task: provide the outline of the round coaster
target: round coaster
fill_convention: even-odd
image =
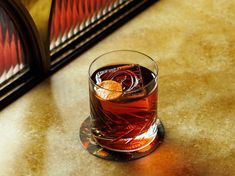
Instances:
[[[140,150],[132,152],[118,152],[109,150],[102,147],[97,144],[92,137],[90,130],[91,129],[90,122],[90,117],[88,117],[82,124],[80,130],[80,139],[83,146],[88,152],[97,157],[108,160],[119,161],[125,161],[134,160],[145,156],[151,153],[163,142],[165,131],[164,132],[164,127],[160,119],[157,119],[158,133],[156,137],[151,144],[144,148]]]

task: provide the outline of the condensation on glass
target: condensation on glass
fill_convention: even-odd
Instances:
[[[92,24],[96,22],[103,17],[113,10],[119,5],[123,3],[128,0],[55,0],[54,5],[51,23],[50,40],[50,49],[51,51],[56,48],[63,44],[67,41],[83,31],[87,27]]]
[[[0,87],[12,79],[17,75],[23,70],[26,68],[27,63],[25,58],[25,54],[22,46],[23,46],[21,38],[19,33],[17,30],[15,25],[13,21],[6,11],[5,12],[4,8],[0,7]]]

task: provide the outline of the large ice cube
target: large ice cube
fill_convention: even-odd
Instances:
[[[136,98],[141,97],[145,95],[145,90],[143,87],[144,85],[140,67],[140,65],[136,64],[130,64],[126,65],[122,65],[101,71],[96,74],[96,83],[98,84],[103,81],[108,80],[112,80],[117,82],[121,84],[122,85],[123,95],[124,96],[130,98]]]

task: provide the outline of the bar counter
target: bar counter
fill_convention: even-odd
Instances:
[[[190,0],[160,0],[131,20],[126,23],[64,67],[9,105],[0,112],[0,176],[117,176],[235,176],[235,170],[235,42],[235,1],[223,0],[218,1]],[[98,56],[106,52],[119,49],[136,50],[147,54],[157,61],[159,68],[159,87],[158,114],[165,127],[165,140],[152,154],[137,160],[126,162],[118,162],[103,160],[92,155],[82,148],[79,138],[79,129],[82,123],[89,115],[88,78],[88,68],[91,62]]]

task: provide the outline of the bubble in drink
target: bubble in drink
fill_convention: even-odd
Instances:
[[[129,64],[127,65],[114,65],[101,68],[94,72],[91,78],[95,83],[95,86],[90,83],[90,93],[92,129],[93,136],[100,145],[113,150],[120,151],[133,151],[149,144],[155,137],[157,128],[155,126],[155,121],[157,116],[156,112],[157,87],[155,74],[153,72],[146,68],[136,64]]]

